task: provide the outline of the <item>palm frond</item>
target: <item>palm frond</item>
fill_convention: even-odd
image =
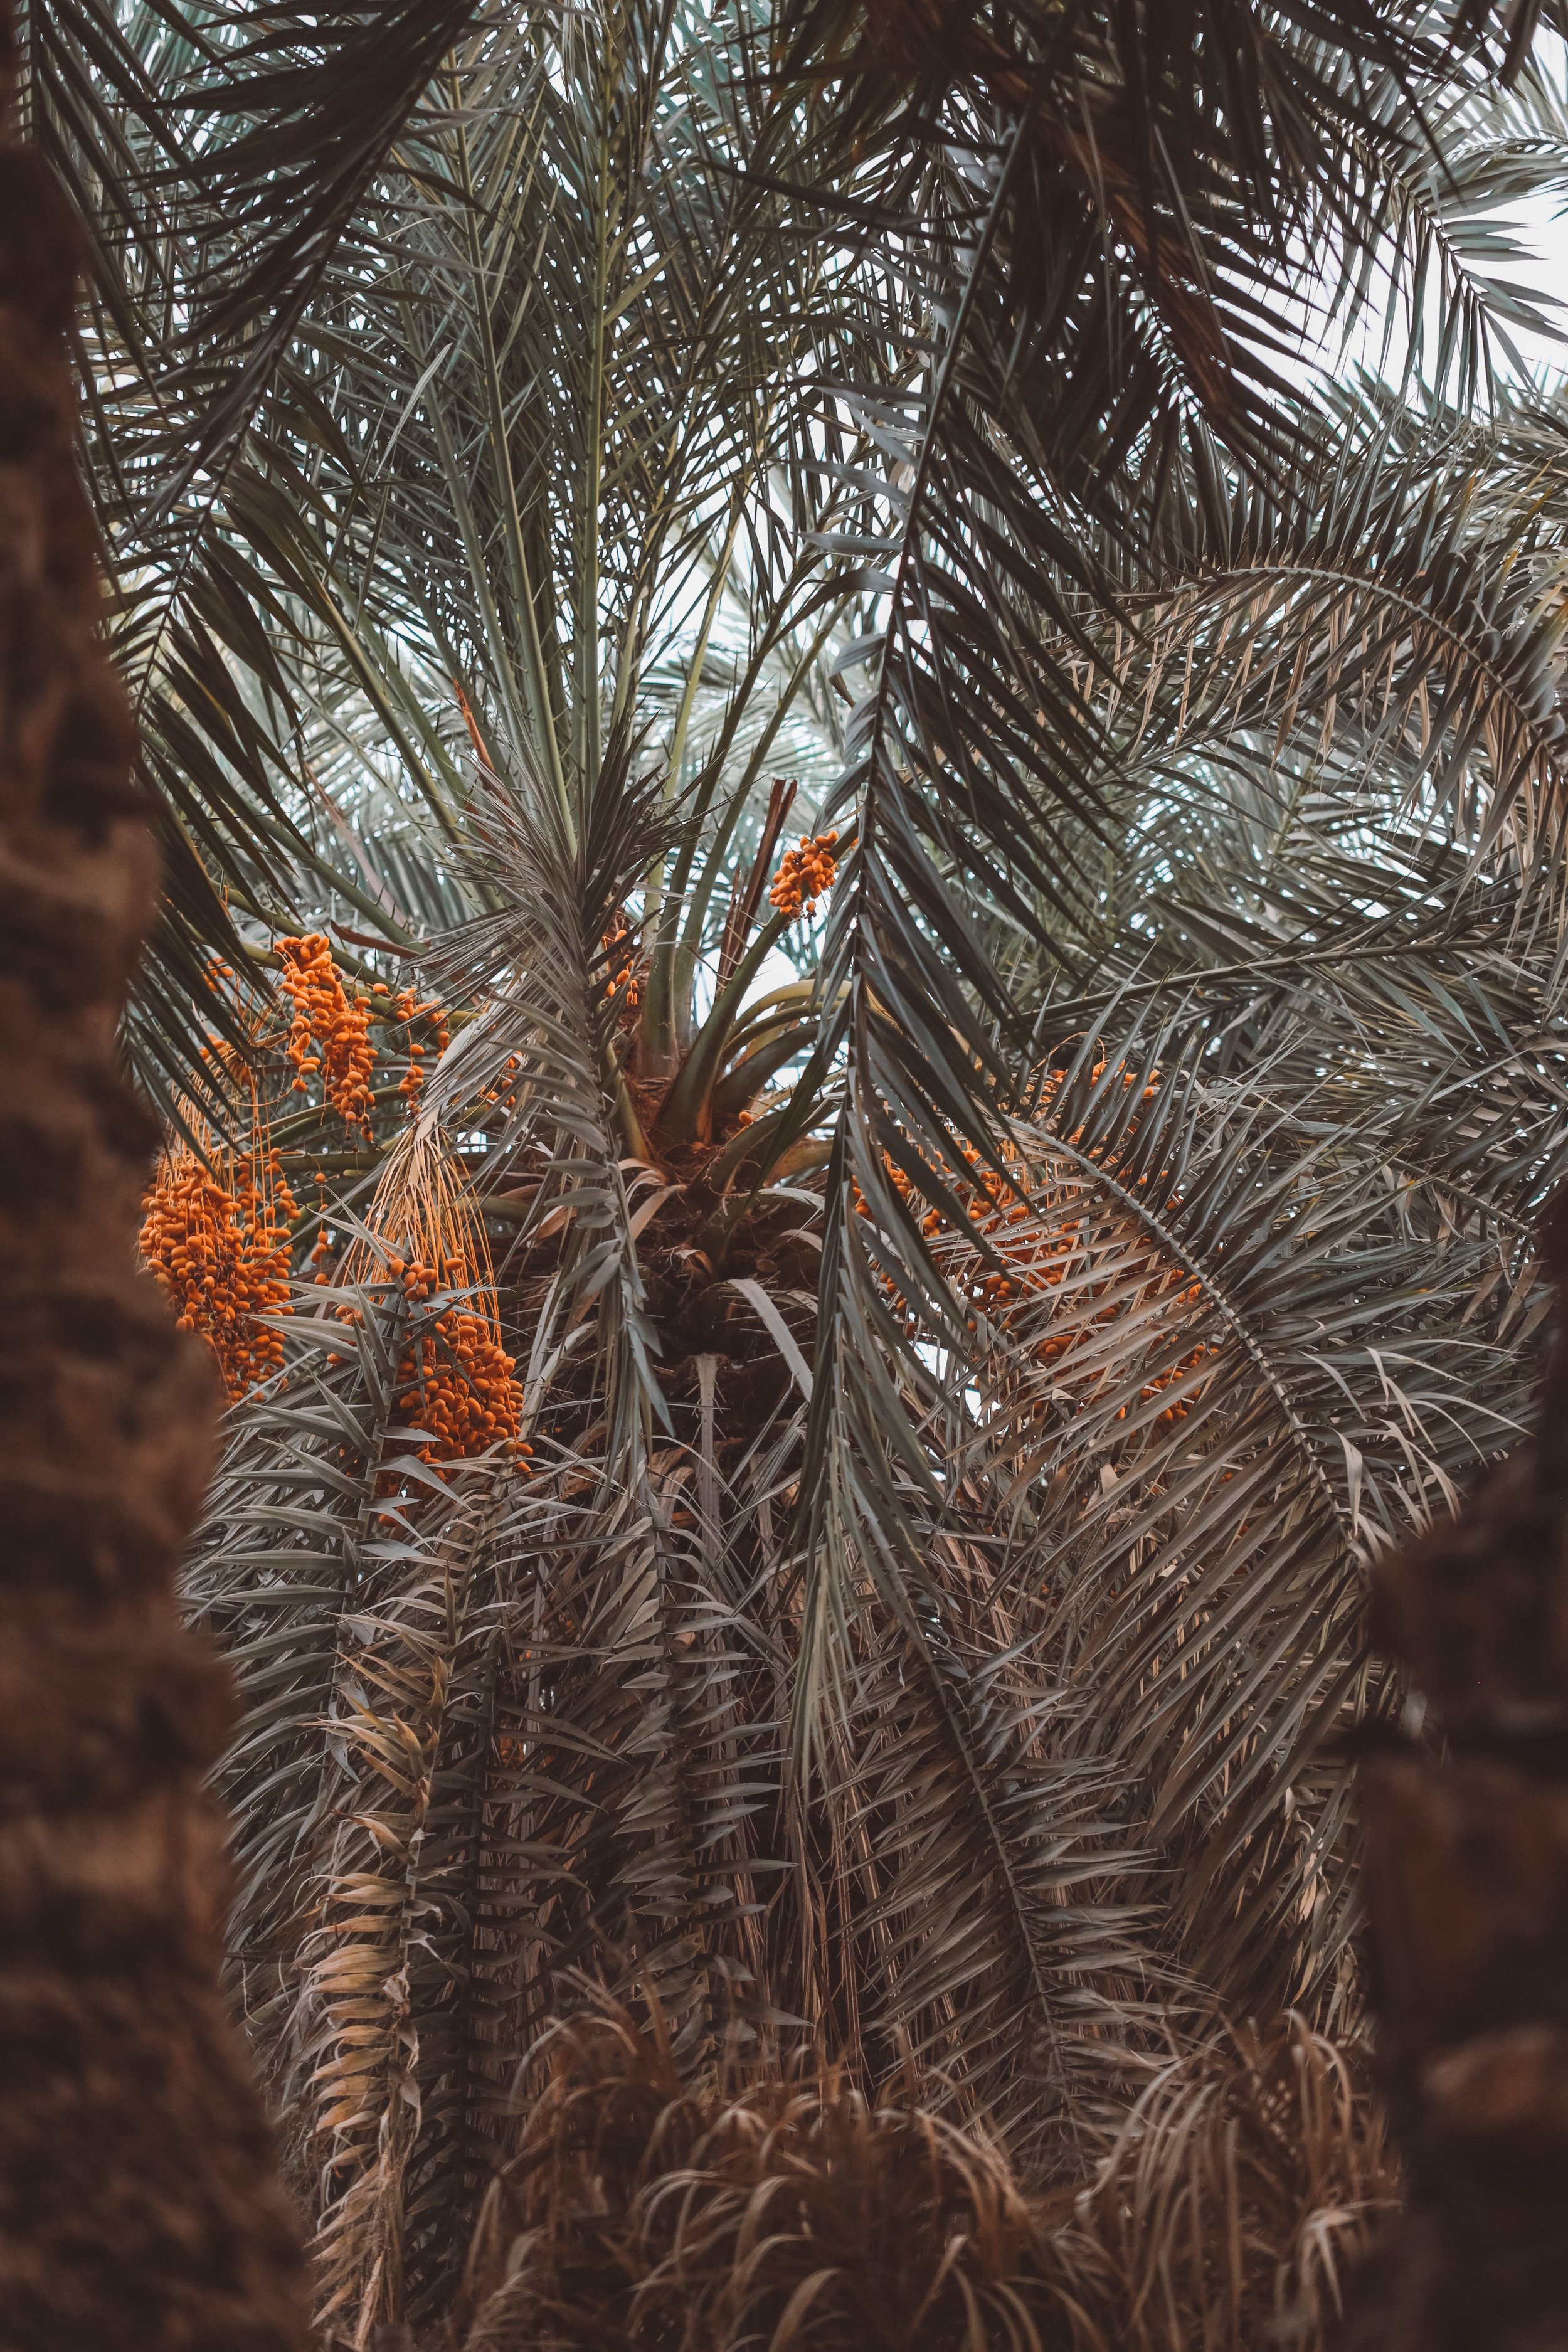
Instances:
[[[819,2343],[940,2345],[961,2328],[965,2341],[1022,2352],[1046,2343],[1091,2352],[1111,2344],[1146,2352],[1202,2335],[1237,2347],[1276,2329],[1311,2347],[1332,2338],[1343,2276],[1397,2193],[1397,2177],[1357,2062],[1297,2024],[1273,2039],[1217,2040],[1155,2076],[1071,2210],[1029,2197],[993,2139],[945,2125],[918,2104],[924,2086],[912,2069],[871,2097],[829,2069],[783,2083],[749,2067],[689,2084],[658,2034],[624,2011],[603,2011],[557,2029],[535,2053],[521,2150],[500,2176],[473,2251],[470,2352],[517,2352],[527,2343],[647,2345],[674,2324],[704,2352],[728,2347],[801,2314]]]

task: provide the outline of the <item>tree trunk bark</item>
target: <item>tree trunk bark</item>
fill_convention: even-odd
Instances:
[[[1374,1571],[1374,1633],[1406,1664],[1420,1719],[1404,1750],[1377,1757],[1363,1770],[1371,1943],[1382,2068],[1409,2171],[1409,2217],[1360,2280],[1340,2352],[1563,2352],[1568,2346],[1568,1337],[1560,1328],[1536,1437],[1488,1479],[1464,1515]],[[1544,1241],[1563,1313],[1568,1299],[1568,1201],[1549,1218]]]
[[[132,782],[133,725],[100,650],[93,523],[74,468],[75,401],[68,350],[77,255],[68,210],[37,158],[0,143],[0,2345],[45,2352],[278,2352],[305,2344],[303,2263],[293,2218],[275,2181],[268,2128],[244,2052],[219,2000],[217,1967],[226,1888],[222,1822],[200,1788],[230,1716],[225,1671],[177,1620],[172,1578],[206,1473],[216,1386],[198,1344],[179,1339],[150,1281],[133,1272],[134,1226],[156,1129],[116,1071],[116,1022],[155,897],[155,854]],[[0,100],[9,102],[16,62],[8,20],[0,22]]]

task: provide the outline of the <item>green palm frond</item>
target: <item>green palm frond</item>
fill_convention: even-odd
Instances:
[[[272,599],[227,497],[232,468],[279,379],[294,331],[350,227],[363,193],[473,9],[416,0],[372,27],[353,9],[272,12],[260,33],[194,12],[48,0],[27,13],[23,87],[28,130],[62,180],[86,238],[89,468],[116,586],[111,641],[142,720],[143,764],[164,856],[165,908],[127,1031],[131,1061],[153,1093],[211,1101],[200,1053],[207,1029],[228,1027],[208,966],[240,950],[230,908],[254,908],[265,921],[289,920],[327,880],[300,829],[292,705],[263,618]]]
[[[1409,305],[1411,357],[1420,356],[1426,301],[1437,304],[1430,353],[1466,400],[1490,373],[1497,336],[1540,315],[1527,290],[1498,278],[1510,239],[1478,218],[1504,189],[1562,180],[1561,101],[1518,49],[1510,92],[1496,90],[1492,12],[1411,7],[1255,8],[1248,0],[1207,0],[1134,18],[1092,5],[1010,5],[984,25],[967,8],[910,5],[863,13],[802,1],[784,11],[789,70],[824,93],[818,126],[798,165],[817,200],[903,226],[914,203],[926,233],[945,165],[954,240],[980,236],[995,173],[1015,135],[1023,142],[993,242],[1005,264],[994,294],[1012,312],[1010,369],[1022,406],[1056,423],[1047,436],[1061,483],[1078,491],[1086,452],[1108,488],[1129,460],[1160,471],[1200,420],[1260,459],[1289,446],[1274,406],[1290,373],[1294,320],[1321,306],[1350,320],[1391,279]],[[976,159],[967,186],[946,157],[958,142]]]

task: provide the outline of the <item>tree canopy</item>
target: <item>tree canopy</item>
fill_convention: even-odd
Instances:
[[[235,1658],[251,1710],[224,1770],[241,1869],[233,1969],[322,2221],[327,2307],[348,2330],[446,2308],[520,2053],[581,1978],[655,1992],[680,2064],[801,2035],[876,2076],[911,2051],[961,2116],[985,2110],[1035,2177],[1068,2178],[1164,2047],[1289,2008],[1325,2030],[1357,2020],[1352,1736],[1403,1703],[1362,1626],[1366,1561],[1435,1514],[1519,1429],[1542,1315],[1531,1221],[1567,1164],[1562,916],[1568,407],[1517,343],[1557,330],[1515,216],[1568,193],[1568,100],[1552,12],[1399,0],[1008,0],[984,13],[941,0],[266,6],[36,0],[26,24],[29,118],[89,237],[85,452],[165,856],[165,903],[125,1043],[169,1129],[143,1244],[188,1323],[214,1339],[234,1404],[189,1594]]]

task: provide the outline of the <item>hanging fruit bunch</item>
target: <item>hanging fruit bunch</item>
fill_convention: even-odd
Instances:
[[[247,1158],[216,1153],[211,1169],[184,1142],[166,1150],[145,1200],[141,1252],[174,1310],[180,1328],[199,1332],[215,1354],[229,1398],[235,1400],[283,1368],[281,1334],[257,1318],[289,1311],[290,1224],[297,1209],[277,1155],[268,1148],[264,1123],[258,1118],[253,1125],[254,1150]]]
[[[839,836],[836,829],[813,837],[802,836],[798,848],[786,851],[767,892],[770,903],[789,919],[814,914],[819,898],[832,888],[837,877],[836,846]]]
[[[1024,1163],[1016,1154],[1004,1154],[1004,1177],[984,1163],[975,1147],[965,1146],[959,1169],[943,1171],[966,1212],[965,1236],[984,1236],[1005,1265],[1005,1273],[979,1259],[961,1280],[974,1307],[1005,1314],[1016,1302],[1059,1287],[1070,1274],[1080,1273],[1089,1258],[1078,1217],[1055,1217],[1047,1222],[1030,1193]],[[1128,1312],[1125,1257],[1118,1264],[1115,1298],[1108,1298],[1109,1283],[1094,1279],[1073,1284],[1071,1304],[1056,1327],[1030,1350],[1037,1362],[1062,1364],[1089,1336]],[[1202,1307],[1204,1287],[1165,1263],[1151,1243],[1145,1246],[1149,1295],[1163,1299],[1173,1317]],[[1200,1343],[1178,1361],[1151,1374],[1139,1391],[1146,1402],[1169,1390],[1216,1352]],[[942,1211],[932,1207],[921,1217],[921,1233],[932,1240],[959,1232]],[[889,1160],[887,1168],[895,1189],[908,1200],[914,1187],[907,1174]],[[1173,1423],[1187,1414],[1188,1403],[1179,1397],[1162,1412],[1160,1420]],[[1142,1100],[1154,1098],[1158,1074],[1143,1087]],[[858,1213],[871,1214],[857,1187]],[[1138,1083],[1133,1073],[1122,1072],[1124,1086]],[[1057,1082],[1047,1080],[1043,1091],[1048,1100]]]
[[[510,1112],[516,1108],[516,1088],[521,1064],[520,1057],[516,1054],[509,1055],[502,1070],[491,1087],[480,1090],[476,1098],[476,1112],[492,1108],[500,1108]]]
[[[405,1421],[430,1435],[416,1450],[417,1458],[430,1465],[469,1458],[500,1444],[513,1460],[522,1460],[531,1452],[519,1438],[524,1391],[514,1376],[515,1360],[502,1347],[484,1297],[473,1305],[452,1304],[409,1340],[398,1362],[396,1405]],[[462,1293],[472,1289],[472,1268],[451,1255],[443,1263],[392,1255],[386,1266],[414,1313],[439,1293]]]
[[[617,908],[607,929],[601,935],[601,946],[607,961],[607,987],[610,996],[617,1000],[617,1011],[625,1012],[635,1010],[641,1002],[643,967],[637,946],[637,935],[630,924],[625,908]]]
[[[409,1435],[393,1445],[377,1490],[387,1496],[403,1486],[397,1456],[437,1466],[473,1457],[499,1445],[512,1463],[524,1464],[531,1451],[521,1439],[523,1391],[502,1340],[494,1277],[483,1225],[464,1172],[440,1132],[411,1122],[396,1139],[383,1168],[362,1232],[346,1253],[337,1278],[344,1287],[396,1286],[406,1311],[393,1392],[397,1412]]]
[[[435,1024],[435,1048],[437,1055],[444,1052],[451,1037],[446,1009],[435,999],[420,1003],[416,991],[409,988],[399,992],[394,1000],[395,1017],[408,1028],[408,1066],[397,1088],[412,1114],[416,1109],[426,1083],[425,1061],[427,1047],[414,1033],[415,1022],[424,1021]]]
[[[319,1077],[322,1097],[347,1122],[360,1126],[370,1140],[369,1116],[374,1099],[370,1081],[376,1053],[368,1034],[374,1007],[369,994],[348,995],[324,935],[311,934],[276,941],[281,966],[279,983],[294,1008],[285,1056],[295,1073],[290,1091],[308,1093],[311,1077]]]

